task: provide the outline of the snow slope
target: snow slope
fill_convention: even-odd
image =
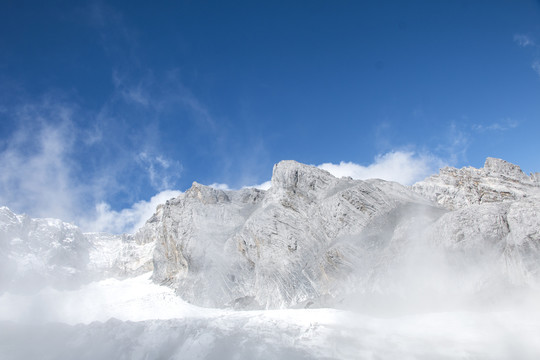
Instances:
[[[153,270],[152,258],[155,245],[129,235],[114,235],[102,233],[84,233],[76,226],[57,219],[33,219],[25,215],[17,215],[6,207],[0,207],[0,294],[5,291],[28,293],[33,293],[48,285],[57,288],[75,288],[83,283],[108,277],[122,277],[138,275]]]
[[[534,304],[524,304],[518,309],[501,309],[489,311],[455,311],[378,315],[331,309],[299,309],[240,311],[201,308],[186,303],[173,294],[170,288],[153,284],[149,279],[150,273],[124,280],[108,279],[86,285],[77,290],[64,290],[44,289],[32,296],[7,294],[0,296],[0,359],[97,359],[384,359],[536,359],[540,354],[540,313]]]
[[[516,165],[488,157],[484,168],[442,169],[440,173],[410,187],[380,180],[356,181],[349,178],[339,179],[320,169],[286,160],[275,166],[270,190],[223,191],[195,183],[186,193],[159,206],[153,217],[134,235],[84,234],[75,226],[55,219],[32,219],[0,207],[0,359],[89,359],[102,358],[155,359],[289,358],[296,359],[539,359],[540,315],[537,304],[540,299],[540,175],[526,176]]]

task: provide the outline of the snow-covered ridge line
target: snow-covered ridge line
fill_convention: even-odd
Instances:
[[[424,291],[442,281],[446,282],[458,292],[472,293],[483,290],[485,284],[513,283],[517,286],[536,284],[537,267],[534,260],[539,255],[534,242],[539,238],[537,216],[539,183],[537,174],[527,177],[517,166],[498,159],[488,158],[484,169],[442,169],[441,173],[411,187],[376,179],[364,181],[335,177],[326,171],[292,161],[282,161],[274,166],[270,189],[266,191],[247,189],[236,191],[217,190],[196,183],[184,194],[166,203],[141,231],[156,241],[153,280],[173,286],[184,299],[203,306],[230,306],[242,308],[275,308],[294,306],[324,305],[347,302],[352,294],[367,295],[378,292],[407,297],[412,292]],[[437,276],[414,287],[410,278],[403,278],[410,261],[418,263],[418,270],[430,271]],[[468,279],[462,282],[446,274],[455,272]],[[442,257],[438,263],[432,263],[437,256]],[[482,268],[468,264],[482,264]],[[469,255],[467,248],[475,249]]]
[[[116,236],[100,233],[82,233],[73,225],[50,219],[34,219],[14,214],[5,207],[0,208],[0,256],[3,264],[0,291],[23,287],[19,290],[30,291],[43,286],[66,287],[85,281],[109,277],[129,277],[152,271],[153,282],[170,285],[183,299],[195,304],[210,307],[230,307],[243,309],[324,306],[348,306],[353,303],[368,306],[381,296],[399,299],[429,296],[433,304],[445,298],[459,301],[465,296],[497,293],[508,284],[517,287],[538,287],[540,227],[539,174],[525,175],[517,166],[498,159],[488,158],[484,168],[442,169],[440,173],[410,187],[377,179],[365,181],[334,177],[325,170],[291,161],[282,161],[274,166],[271,186],[267,191],[257,189],[221,190],[195,183],[183,194],[158,206],[155,214],[135,234]]]
[[[532,173],[528,177],[518,166],[500,159],[487,158],[484,167],[479,169],[471,167],[466,167],[459,169],[448,167],[441,169],[439,174],[433,175],[426,179],[413,185],[413,190],[442,206],[452,210],[476,204],[518,200],[523,198],[540,196],[540,173]]]

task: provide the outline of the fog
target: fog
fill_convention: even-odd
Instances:
[[[242,311],[202,308],[183,302],[172,289],[150,282],[151,273],[123,280],[111,279],[81,283],[68,289],[46,287],[32,294],[4,292],[0,296],[0,359],[46,358],[51,359],[251,359],[314,359],[537,359],[540,355],[540,313],[538,306],[540,295],[525,263],[516,262],[516,255],[504,252],[502,238],[491,241],[485,225],[470,228],[466,239],[454,232],[446,211],[428,206],[403,206],[374,221],[358,235],[337,240],[332,246],[348,256],[336,271],[330,299],[314,301],[311,306],[322,308]]]
[[[537,340],[540,333],[538,312],[530,313],[522,311],[486,312],[446,312],[380,317],[328,309],[308,310],[300,309],[239,312],[224,312],[217,316],[187,316],[169,320],[123,321],[112,319],[88,324],[70,325],[58,323],[27,324],[8,322],[0,322],[0,355],[5,359],[51,358],[58,359],[248,359],[258,358],[278,359],[395,359],[537,359],[540,351]]]

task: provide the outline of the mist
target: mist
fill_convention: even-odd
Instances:
[[[191,358],[210,359],[227,358],[358,359],[402,358],[419,359],[536,359],[540,354],[540,327],[538,263],[538,237],[540,205],[536,199],[537,185],[514,165],[488,158],[486,169],[501,169],[508,175],[486,175],[485,169],[445,170],[431,180],[409,187],[377,179],[363,181],[335,177],[323,170],[288,160],[275,165],[271,186],[267,191],[253,189],[221,190],[195,183],[192,188],[157,207],[155,214],[134,234],[83,233],[77,226],[50,219],[32,219],[1,207],[0,357],[8,359],[45,358]],[[459,185],[434,187],[447,172],[469,191],[464,193]],[[483,189],[478,198],[474,189]],[[485,178],[475,178],[475,171]],[[519,180],[508,181],[510,175]]]
[[[80,281],[69,288],[60,288],[53,284],[31,294],[4,292],[0,297],[0,354],[6,359],[46,358],[67,359],[124,358],[129,359],[164,358],[222,359],[283,358],[297,359],[325,358],[355,358],[380,359],[397,357],[451,359],[473,358],[478,359],[536,359],[540,353],[537,339],[540,334],[539,292],[533,287],[509,282],[514,270],[499,265],[505,262],[498,247],[485,241],[489,234],[478,232],[479,238],[467,244],[455,241],[451,233],[441,234],[441,223],[451,214],[444,209],[423,205],[406,205],[373,221],[358,235],[337,240],[332,248],[348,255],[348,262],[336,270],[333,297],[310,302],[309,308],[239,311],[228,309],[207,309],[186,303],[175,294],[173,289],[152,283],[149,273],[126,279],[105,279],[95,282]],[[212,249],[214,259],[218,257],[216,249]]]

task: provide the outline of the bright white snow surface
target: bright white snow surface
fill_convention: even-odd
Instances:
[[[111,318],[127,321],[140,321],[152,319],[168,319],[202,314],[202,310],[185,302],[175,295],[171,288],[155,284],[150,280],[151,272],[137,277],[120,280],[111,278],[85,285],[76,290],[59,290],[51,288],[44,289],[32,296],[4,293],[0,298],[0,319],[5,320],[31,322],[60,322],[69,324],[88,323],[95,321],[106,321]],[[203,310],[208,314],[208,308]]]
[[[290,161],[275,165],[272,188],[265,193],[256,190],[220,191],[196,184],[181,197],[165,203],[140,231],[133,235],[84,234],[76,227],[58,220],[36,219],[14,214],[8,208],[0,207],[0,359],[403,359],[540,359],[540,218],[540,175],[526,176],[517,166],[498,159],[488,159],[483,169],[446,169],[411,188],[375,180],[364,182],[333,178],[329,173]],[[248,309],[254,293],[261,308],[288,308],[280,310],[232,311],[230,306]],[[329,303],[334,309],[294,309],[289,307],[320,306]],[[182,298],[202,305],[222,308],[204,308],[185,302]],[[332,295],[331,302],[321,295]]]
[[[338,359],[540,359],[540,313],[527,305],[520,310],[461,311],[377,315],[331,309],[300,309],[245,311],[200,308],[189,304],[177,297],[171,289],[151,282],[148,274],[124,280],[108,279],[88,284],[76,290],[61,291],[47,288],[32,296],[4,293],[0,298],[0,359],[7,359],[210,359],[229,359],[277,358],[307,359],[311,358]]]

